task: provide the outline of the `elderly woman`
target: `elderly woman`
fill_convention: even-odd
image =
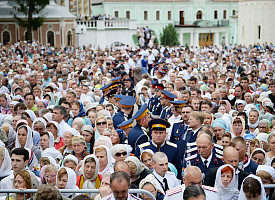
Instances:
[[[268,184],[274,184],[275,174],[275,169],[273,167],[264,165],[259,165],[256,172],[256,175],[261,178],[263,185]],[[265,190],[266,194],[266,198],[267,200],[271,200],[274,192],[274,188],[270,189],[266,188]]]
[[[58,149],[57,150],[64,146],[64,141],[62,137],[58,135],[60,134],[58,134],[59,132],[59,127],[58,123],[54,121],[50,121],[47,125],[47,131],[52,133],[54,138],[54,148]]]
[[[99,146],[101,145],[105,145],[106,146],[110,149],[112,146],[112,142],[110,138],[110,137],[105,136],[101,135],[98,139],[95,140],[94,149]]]
[[[269,134],[269,129],[271,125],[271,124],[268,120],[264,119],[262,120],[260,120],[259,123],[258,128],[260,133],[265,133]]]
[[[222,137],[225,132],[229,132],[228,128],[227,127],[226,122],[222,119],[215,119],[212,124],[212,126],[214,129],[214,134],[215,134],[214,138],[214,142],[217,144],[222,145]]]
[[[78,160],[79,161],[80,161],[89,154],[86,149],[86,145],[85,138],[83,136],[79,135],[72,137],[72,144],[73,148],[72,155],[74,155]]]
[[[85,140],[87,147],[87,151],[88,153],[92,153],[93,151],[94,144],[95,140],[95,136],[93,128],[91,125],[86,125],[81,128],[81,134],[85,139]]]
[[[56,185],[56,178],[58,170],[56,166],[54,164],[50,164],[45,166],[42,168],[44,171],[44,174],[42,178],[42,183],[44,183],[54,186]],[[44,167],[45,169],[43,169]]]
[[[102,116],[103,117],[98,117],[95,122],[95,130],[96,138],[100,136],[101,135],[102,135],[104,129],[108,128],[108,126],[106,118]]]
[[[32,130],[35,131],[39,132],[40,134],[46,130],[46,127],[47,123],[44,118],[39,118],[41,117],[37,118],[33,121]]]
[[[160,192],[156,187],[156,185],[154,181],[154,176],[151,174],[149,174],[149,175],[145,177],[147,178],[142,179],[139,185],[139,188],[142,189],[146,190],[153,194],[155,196],[156,200],[163,200],[165,196],[165,195]],[[151,199],[148,195],[144,194],[141,194],[142,199],[145,200],[151,200]]]
[[[63,156],[64,157],[69,154],[71,154],[73,150],[72,141],[73,137],[76,136],[80,135],[80,134],[76,129],[72,128],[71,128],[67,130],[64,135],[64,146],[59,149],[60,152]]]
[[[105,145],[101,145],[97,147],[96,146],[94,153],[97,158],[98,158],[99,162],[99,174],[102,175],[109,171],[109,172],[113,172],[113,166],[112,168],[113,162],[113,158],[112,158],[110,149],[106,146]]]
[[[135,185],[139,186],[140,183],[142,179],[143,179],[148,175],[150,174],[150,171],[146,169],[142,166],[142,164],[137,157],[133,156],[130,156],[126,158],[125,161],[128,165],[130,170],[130,176],[131,184],[135,184]]]
[[[68,167],[74,170],[75,172],[79,163],[78,159],[73,155],[69,154],[71,155],[68,155],[64,158],[63,163],[64,167]]]
[[[268,138],[268,142],[270,150],[271,151],[267,152],[266,157],[266,162],[269,163],[271,159],[271,158],[275,157],[275,133],[271,133]]]
[[[217,171],[215,184],[215,188],[217,188],[218,192],[219,199],[230,200],[234,200],[238,199],[239,194],[238,187],[238,180],[236,176],[234,167],[231,167],[233,166],[226,164],[228,165],[223,165],[220,167],[219,167]]]
[[[126,159],[127,155],[127,150],[125,145],[121,144],[117,144],[117,145],[111,147],[111,153],[113,157],[115,160],[115,162],[122,161],[124,161]]]

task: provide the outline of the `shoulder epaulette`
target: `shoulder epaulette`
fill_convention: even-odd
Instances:
[[[195,155],[190,156],[185,159],[187,161],[189,161],[197,157],[197,154],[193,154]]]
[[[182,192],[182,185],[180,185],[172,189],[167,191],[166,194],[168,196],[170,196],[177,193]]]
[[[218,190],[216,188],[208,186],[202,185],[202,187],[205,191],[206,190],[214,192],[218,192]]]
[[[193,143],[187,143],[187,145],[188,147],[193,146],[197,146],[197,143],[195,142],[191,142]]]
[[[149,144],[151,143],[147,142],[139,145],[137,145],[141,148],[151,145]]]
[[[224,157],[220,155],[218,155],[220,154],[215,154],[217,158],[222,159]]]
[[[197,151],[197,147],[193,147],[195,148],[192,148],[186,151],[187,154],[192,152]]]
[[[169,145],[174,147],[177,148],[177,144],[175,144],[171,142],[167,141],[166,143]]]

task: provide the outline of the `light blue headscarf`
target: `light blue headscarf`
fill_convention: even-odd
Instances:
[[[229,128],[228,130],[226,123],[223,119],[219,118],[220,119],[215,119],[212,124],[212,126],[213,128],[218,127],[220,127],[224,129],[226,131],[224,132],[229,132]]]

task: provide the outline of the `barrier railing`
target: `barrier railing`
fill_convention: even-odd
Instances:
[[[59,192],[62,193],[73,193],[77,194],[86,193],[99,193],[99,190],[97,189],[77,189],[79,190],[73,189],[59,189]],[[7,196],[9,200],[10,193],[25,193],[23,194],[30,193],[36,193],[37,191],[37,189],[28,189],[24,190],[12,189],[0,189],[0,193],[7,193]],[[156,200],[152,193],[149,192],[145,190],[141,189],[129,189],[128,193],[143,193],[149,195],[152,200]],[[24,200],[26,199],[24,194]]]

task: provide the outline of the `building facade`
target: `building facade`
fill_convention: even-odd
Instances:
[[[262,44],[266,42],[275,44],[275,39],[274,35],[275,29],[275,0],[240,0],[239,5],[238,27],[239,37],[239,43],[247,45],[259,43]]]
[[[58,48],[63,47],[69,45],[76,45],[76,40],[74,31],[75,21],[76,17],[72,14],[63,6],[58,5],[54,1],[50,1],[49,5],[45,7],[41,14],[45,17],[44,22],[42,26],[37,30],[32,32],[32,36],[33,40],[38,41],[45,44],[49,43],[50,45]],[[0,1],[0,41],[3,45],[9,42],[15,42],[19,41],[26,40],[27,33],[27,29],[18,25],[13,18],[11,12],[15,12],[12,7],[16,5],[15,2],[10,0],[11,1]],[[27,17],[19,13],[18,12],[17,16],[23,19]]]
[[[179,38],[181,45],[198,46],[211,45],[230,44],[234,44],[238,42],[238,23],[236,18],[238,11],[238,0],[173,0],[175,1],[167,0],[154,0],[144,1],[126,0],[105,0],[98,2],[93,2],[92,7],[92,11],[93,15],[106,14],[118,18],[126,18],[137,21],[137,26],[142,27],[148,26],[149,28],[153,29],[158,37],[164,27],[169,24],[174,24],[180,36]]]

